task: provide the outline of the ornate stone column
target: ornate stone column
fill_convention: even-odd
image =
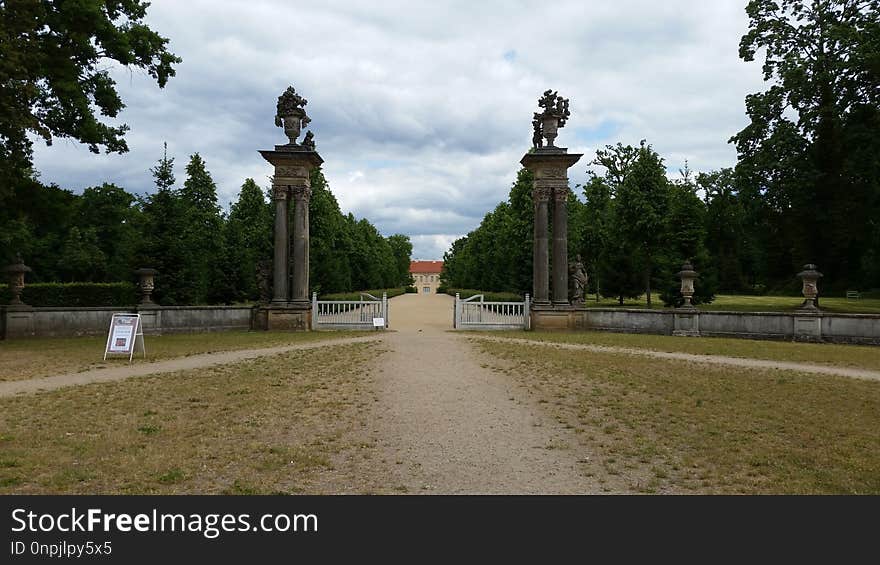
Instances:
[[[304,109],[307,102],[290,87],[279,97],[275,122],[276,126],[283,127],[289,143],[275,146],[274,150],[259,151],[261,155],[274,166],[273,189],[273,198],[275,205],[275,226],[273,280],[273,298],[269,305],[260,309],[257,315],[256,325],[265,329],[284,329],[305,330],[309,328],[311,302],[309,298],[309,202],[311,193],[310,174],[324,162],[315,150],[314,136],[311,131],[307,131],[301,144],[296,140],[310,121]],[[293,234],[287,229],[293,212]]]
[[[533,285],[534,301],[535,308],[550,304],[549,288],[550,270],[548,243],[548,214],[549,200],[553,196],[553,267],[552,286],[553,290],[552,301],[554,305],[565,306],[570,304],[568,293],[568,259],[567,200],[569,191],[567,169],[577,163],[583,154],[569,154],[558,148],[534,150],[523,157],[520,163],[534,174],[533,195],[535,202]]]
[[[293,242],[293,284],[291,301],[295,306],[308,308],[310,303],[309,298],[309,207],[311,192],[309,178],[305,177],[300,185],[291,187],[294,201]]]
[[[535,304],[544,305],[549,304],[549,280],[548,276],[549,268],[548,241],[548,203],[553,190],[543,187],[539,187],[536,182],[533,188],[534,211],[533,262],[533,295]]]
[[[287,303],[289,298],[287,273],[289,269],[288,256],[288,202],[289,186],[275,183],[273,187],[273,200],[275,207],[274,240],[273,273],[273,296],[272,303],[279,305]]]
[[[569,192],[567,176],[565,169],[552,170],[554,175],[560,175],[564,180],[565,186],[558,186],[554,188],[553,233],[553,246],[552,250],[553,256],[552,270],[553,288],[553,305],[569,305],[569,282],[567,204]]]

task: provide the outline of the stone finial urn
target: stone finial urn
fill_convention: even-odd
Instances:
[[[683,263],[682,270],[676,274],[680,278],[681,282],[680,292],[684,298],[683,308],[694,308],[692,300],[694,293],[694,281],[698,278],[698,274],[694,269],[690,262]]]
[[[819,293],[817,284],[819,279],[824,275],[817,270],[816,264],[805,264],[802,271],[796,275],[802,280],[802,293],[805,299],[804,303],[802,304],[801,308],[807,310],[819,310],[815,303]]]
[[[284,132],[289,140],[289,145],[298,145],[297,140],[302,131],[311,121],[307,115],[304,107],[309,102],[298,94],[291,85],[278,99],[275,120],[276,126],[283,127]]]
[[[157,270],[150,268],[141,268],[134,271],[134,272],[139,278],[139,288],[142,294],[141,300],[141,304],[153,304],[151,295],[155,287],[154,282],[154,277],[158,274]]]
[[[16,258],[16,262],[4,268],[4,272],[7,276],[8,283],[12,294],[10,305],[21,306],[25,306],[20,297],[21,293],[25,286],[25,274],[32,271],[31,267],[26,266],[19,253]]]

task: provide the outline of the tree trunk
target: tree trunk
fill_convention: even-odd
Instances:
[[[645,283],[646,293],[647,307],[651,309],[652,303],[651,289],[650,280],[650,267],[645,272]]]

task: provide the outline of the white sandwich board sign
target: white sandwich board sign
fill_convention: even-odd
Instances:
[[[106,360],[108,354],[128,354],[130,363],[132,361],[133,355],[138,342],[145,358],[146,355],[140,315],[136,313],[114,313],[111,319],[107,342],[105,348],[104,359]]]

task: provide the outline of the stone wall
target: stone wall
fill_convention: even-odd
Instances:
[[[685,335],[846,343],[880,345],[880,315],[795,312],[744,312],[706,311],[681,309],[673,310],[624,309],[610,308],[588,308],[566,313],[569,320],[567,329],[672,335]],[[533,309],[531,315],[532,329],[566,329],[565,325],[560,326],[561,312],[545,311]]]
[[[93,335],[106,335],[112,314],[124,312],[140,312],[145,333],[151,334],[237,330],[253,329],[253,306],[154,306],[150,307],[117,308],[113,307],[75,308],[49,307],[40,308],[18,307],[0,307],[0,338],[7,339],[26,337],[55,337]]]

